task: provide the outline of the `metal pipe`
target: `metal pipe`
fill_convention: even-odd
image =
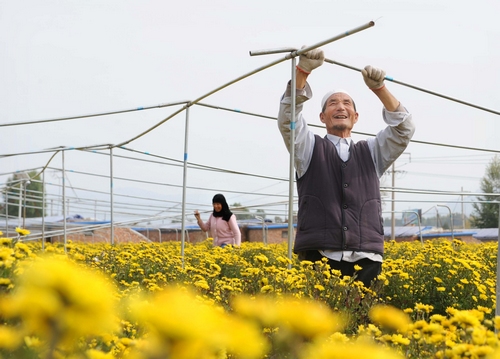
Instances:
[[[19,125],[34,124],[52,122],[69,120],[102,116],[131,112],[151,109],[171,106],[183,104],[189,101],[182,101],[180,102],[176,102],[156,105],[150,106],[139,107],[131,109],[112,111],[92,114],[75,116],[65,117],[52,119],[42,120],[29,121],[9,123],[0,124],[0,127],[17,126]]]
[[[396,211],[382,212],[385,213],[392,213],[390,214],[399,213],[415,213],[417,217],[419,228],[419,234],[421,243],[423,244],[423,239],[422,234],[420,217],[417,211],[405,210],[405,211],[398,212],[400,211]],[[394,240],[395,236],[394,230],[391,229],[391,239]]]
[[[40,154],[45,153],[54,152],[53,156],[50,158],[46,166],[49,164],[52,159],[59,151],[70,150],[81,150],[92,149],[94,150],[105,149],[109,148],[110,144],[102,144],[100,145],[94,145],[79,147],[78,148],[72,147],[64,147],[50,148],[42,150],[30,151],[14,153],[2,154],[1,153],[0,158],[10,157],[24,155]]]
[[[294,187],[294,178],[295,170],[294,166],[295,148],[295,138],[296,116],[296,59],[294,56],[291,60],[291,114],[290,129],[289,158],[289,185],[288,208],[288,232],[287,255],[291,262],[288,265],[288,269],[291,269],[292,252],[294,240],[293,211]]]
[[[26,213],[27,205],[26,201],[27,193],[27,186],[30,182],[31,181],[26,181],[25,184],[23,192],[23,223],[22,227],[23,229],[26,228]]]
[[[66,207],[66,203],[65,182],[65,150],[63,150],[62,152],[61,150],[62,156],[62,204],[63,218],[64,248],[64,252],[67,253],[67,234]]]
[[[23,184],[21,180],[19,183],[19,189],[18,212],[18,227],[21,228],[22,226],[22,200]]]
[[[185,239],[185,209],[186,195],[187,173],[188,147],[189,129],[189,107],[187,107],[186,110],[185,133],[184,148],[183,178],[182,205],[181,214],[182,218],[181,225],[181,252],[182,268],[184,268],[184,261]]]
[[[499,207],[498,229],[497,238],[497,261],[496,292],[496,309],[495,313],[497,317],[500,316],[500,243],[500,202],[498,203]]]
[[[110,227],[111,245],[114,245],[114,189],[113,164],[113,147],[109,147],[110,153]]]
[[[454,98],[432,91],[428,90],[406,83],[396,80],[390,76],[386,76],[385,79],[394,83],[401,85],[423,92],[436,96],[452,101],[465,105],[478,109],[498,115],[500,115],[500,112],[480,106]],[[363,70],[358,68],[348,65],[332,60],[325,58],[325,62],[343,67],[360,72]]]
[[[290,53],[294,51],[297,51],[298,49],[294,47],[283,47],[279,48],[263,50],[259,50],[249,51],[250,56],[256,56],[272,54],[283,53]]]
[[[345,37],[374,26],[375,22],[371,21],[366,24],[345,32],[330,39],[318,43],[300,50],[291,52],[283,58],[274,61],[268,64],[258,68],[235,79],[225,84],[220,86],[209,92],[186,104],[182,108],[170,115],[166,118],[147,130],[132,138],[114,146],[119,147],[129,143],[139,138],[148,133],[187,108],[199,102],[205,98],[227,87],[248,77],[287,60],[310,50]],[[251,51],[250,54],[255,53]]]
[[[391,212],[392,210],[391,219],[391,240],[395,240],[395,211],[395,193],[397,193],[393,190],[391,194]],[[394,190],[395,184],[395,162],[393,162],[392,165],[392,187]]]
[[[264,118],[272,120],[276,120],[276,116],[269,116],[247,111],[242,111],[238,109],[232,109],[220,106],[218,106],[202,103],[200,102],[195,105],[200,106],[201,106],[219,110],[229,111],[252,116],[257,117]]]
[[[268,242],[268,229],[269,231],[267,224],[265,224],[265,243],[267,246]]]
[[[264,70],[288,59],[289,58],[285,58],[273,62],[269,64],[252,71],[233,80],[213,90],[190,102],[185,105],[180,109],[176,111],[145,131],[130,139],[119,144],[115,145],[115,147],[120,147],[134,141],[155,129],[175,116],[194,104],[195,104],[207,97],[221,90],[254,74]]]
[[[262,222],[262,241],[264,245],[267,245],[267,238],[265,232],[265,218],[260,216],[256,216],[254,217]]]
[[[45,249],[45,172],[43,172],[42,175],[42,251],[46,250]]]
[[[6,221],[6,236],[9,237],[9,226],[8,219],[9,215],[8,208],[9,201],[8,194],[8,190],[9,189],[5,188],[5,203]]]
[[[294,48],[280,48],[264,50],[258,50],[249,52],[251,56],[256,56],[261,55],[278,53],[283,52],[290,52],[290,57],[294,57],[311,50],[320,47],[324,45],[338,40],[356,33],[362,31],[375,25],[375,21],[370,21],[370,22],[340,34],[328,39],[312,45],[305,47],[302,49],[298,50]]]
[[[414,213],[416,215],[418,223],[419,228],[419,232],[420,240],[422,245],[424,244],[423,241],[421,226],[421,223],[419,213],[417,211],[413,211],[407,210],[408,211],[403,211],[403,213]]]
[[[441,204],[437,204],[438,207],[443,207],[447,208],[450,214],[450,222],[452,238],[452,242],[454,240],[453,223],[453,217],[451,209],[449,206]]]

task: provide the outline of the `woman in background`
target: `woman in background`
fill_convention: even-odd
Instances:
[[[222,194],[216,194],[213,198],[212,202],[213,204],[213,211],[206,223],[201,220],[199,212],[195,210],[194,214],[200,228],[205,232],[210,231],[210,234],[213,239],[214,246],[219,246],[223,248],[227,245],[239,246],[241,243],[241,233],[235,215],[230,210],[225,198]]]

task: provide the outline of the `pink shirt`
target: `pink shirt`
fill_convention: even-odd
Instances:
[[[214,246],[220,246],[224,244],[239,245],[241,244],[241,233],[237,223],[236,216],[233,214],[227,222],[222,219],[222,217],[215,217],[211,213],[209,220],[205,223],[201,223],[200,228],[204,231],[210,231],[210,234],[213,239]]]

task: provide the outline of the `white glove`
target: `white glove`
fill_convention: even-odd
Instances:
[[[373,90],[377,90],[380,89],[385,86],[384,84],[384,80],[386,75],[384,70],[372,67],[373,66],[368,65],[361,71],[365,82],[368,87]]]
[[[313,70],[318,67],[322,65],[324,61],[324,54],[322,49],[316,48],[304,53],[299,56],[299,63],[297,66],[299,69],[308,74]],[[306,47],[305,44],[302,49]]]

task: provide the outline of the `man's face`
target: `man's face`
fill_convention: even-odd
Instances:
[[[344,93],[335,93],[329,97],[325,104],[324,112],[320,112],[320,120],[326,125],[327,133],[339,136],[340,137],[350,137],[350,133],[354,125],[358,119],[358,114],[354,108],[354,104],[350,96]]]

